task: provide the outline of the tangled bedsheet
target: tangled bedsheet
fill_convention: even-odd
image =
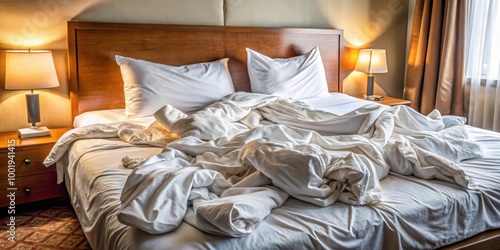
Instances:
[[[49,166],[58,160],[74,140],[88,138],[118,137],[125,141],[136,144],[148,144],[164,148],[162,153],[145,160],[126,158],[122,160],[124,166],[132,169],[122,192],[121,200],[122,204],[118,218],[120,222],[153,234],[165,233],[174,230],[183,220],[205,232],[238,237],[248,234],[275,208],[281,206],[289,196],[320,206],[327,206],[337,201],[355,205],[362,205],[380,201],[380,181],[391,172],[427,179],[436,178],[455,183],[465,188],[476,188],[475,184],[456,163],[463,160],[483,156],[479,145],[469,139],[464,127],[465,119],[457,117],[441,116],[437,110],[425,117],[406,106],[387,107],[378,105],[368,105],[341,116],[313,109],[303,103],[286,98],[259,94],[239,92],[228,96],[198,112],[187,115],[167,105],[154,114],[157,121],[146,128],[137,127],[126,123],[111,125],[93,125],[72,130],[63,136],[56,144],[44,163]],[[63,168],[58,170],[58,181],[62,181]]]

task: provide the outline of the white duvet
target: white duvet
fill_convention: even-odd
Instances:
[[[157,121],[146,129],[125,124],[119,125],[94,125],[75,129],[61,138],[45,161],[46,166],[55,163],[64,153],[72,141],[81,138],[119,137],[123,140],[132,143],[165,146],[163,152],[147,160],[124,158],[123,164],[133,169],[127,180],[121,196],[122,205],[118,218],[120,222],[153,234],[165,233],[174,230],[183,220],[205,232],[237,237],[246,235],[275,208],[280,206],[290,195],[300,200],[321,206],[327,206],[337,201],[355,205],[361,205],[380,201],[380,180],[391,171],[402,175],[413,175],[426,179],[436,178],[456,183],[464,188],[476,188],[475,184],[456,163],[463,160],[482,156],[481,147],[469,140],[460,117],[443,117],[436,111],[425,117],[405,106],[389,107],[369,105],[343,115],[337,115],[313,109],[303,103],[284,98],[250,93],[235,93],[194,114],[188,116],[169,106],[164,107],[155,114]],[[63,175],[61,168],[57,174]]]

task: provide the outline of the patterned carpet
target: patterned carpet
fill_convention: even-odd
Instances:
[[[84,235],[79,222],[68,199],[61,199],[45,202],[28,204],[16,207],[16,211],[15,222],[16,226],[15,231],[15,242],[8,241],[10,231],[7,225],[10,221],[7,215],[8,208],[2,208],[2,216],[0,220],[0,249],[10,249],[41,250],[49,249],[54,250],[58,249],[62,250],[71,249],[91,249]]]

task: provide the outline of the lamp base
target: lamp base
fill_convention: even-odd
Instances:
[[[18,134],[20,138],[28,138],[45,136],[49,136],[50,134],[50,130],[46,127],[34,127],[36,128],[31,127],[33,128],[28,128],[18,129]]]

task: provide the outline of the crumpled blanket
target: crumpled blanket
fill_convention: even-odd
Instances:
[[[273,209],[282,205],[289,196],[320,206],[327,206],[337,201],[355,205],[362,205],[380,201],[380,181],[390,172],[427,179],[435,178],[455,183],[465,188],[476,188],[475,184],[456,163],[463,160],[483,156],[479,145],[469,140],[464,127],[465,119],[458,117],[442,117],[436,110],[424,117],[407,106],[385,107],[378,105],[369,105],[341,116],[314,109],[300,102],[282,97],[240,92],[228,96],[198,112],[187,115],[167,105],[155,113],[156,123],[146,129],[133,128],[127,125],[121,127],[111,127],[100,125],[77,129],[62,137],[44,163],[49,166],[62,155],[70,142],[76,138],[90,138],[94,136],[117,137],[132,143],[144,143],[157,146],[165,146],[163,152],[146,160],[138,159],[124,159],[124,166],[133,169],[123,189],[121,199],[122,205],[118,218],[120,222],[153,234],[165,233],[174,230],[183,220],[208,233],[239,237],[250,233]]]
[[[115,126],[103,124],[98,124],[80,127],[71,130],[62,135],[54,146],[49,154],[44,161],[44,166],[50,166],[56,163],[66,152],[74,141],[81,139],[104,138],[115,138],[117,137],[126,142],[133,144],[144,144],[159,147],[163,147],[170,142],[179,138],[178,135],[167,130],[158,123],[154,122],[147,128],[128,123],[119,124]],[[63,164],[57,164],[57,184],[63,183],[65,170]]]

